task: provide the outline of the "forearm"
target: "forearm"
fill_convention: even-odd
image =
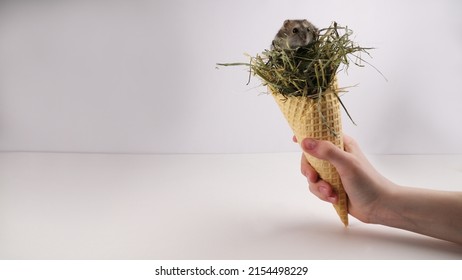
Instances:
[[[422,234],[462,244],[462,192],[456,192],[440,191],[396,186],[383,198],[378,209],[377,214],[373,222],[384,225],[403,229]]]

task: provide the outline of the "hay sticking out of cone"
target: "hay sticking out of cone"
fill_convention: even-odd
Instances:
[[[352,120],[347,110],[340,99],[339,93],[343,91],[337,84],[337,74],[342,71],[346,71],[351,63],[362,67],[366,62],[362,59],[361,54],[368,54],[369,48],[360,47],[350,39],[353,32],[346,27],[339,26],[335,21],[330,27],[319,30],[318,37],[308,45],[294,49],[272,48],[250,58],[250,63],[217,64],[223,66],[249,66],[251,74],[259,77],[272,95],[290,126],[299,142],[306,138],[311,138],[330,141],[343,150],[341,107],[345,110],[348,116]],[[317,159],[305,153],[307,160],[319,174],[320,178],[330,184],[338,195],[339,201],[334,206],[343,224],[348,226],[348,199],[337,171],[329,162]]]

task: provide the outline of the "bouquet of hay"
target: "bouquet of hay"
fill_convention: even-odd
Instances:
[[[361,53],[367,53],[368,48],[362,48],[351,40],[352,31],[333,22],[330,27],[316,31],[316,38],[305,46],[294,48],[286,48],[274,47],[250,58],[250,63],[240,63],[218,64],[224,66],[232,66],[241,65],[248,66],[252,74],[258,76],[274,98],[289,124],[299,142],[307,137],[321,140],[328,140],[335,144],[338,148],[343,149],[342,125],[340,107],[342,106],[348,114],[339,97],[341,90],[338,86],[336,76],[341,71],[345,71],[351,63],[358,66],[363,66],[364,61],[361,57]],[[348,199],[337,171],[329,162],[317,159],[305,153],[307,160],[319,174],[321,179],[332,185],[339,198],[339,202],[334,206],[342,222],[348,226]]]

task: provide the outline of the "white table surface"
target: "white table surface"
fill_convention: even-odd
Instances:
[[[375,225],[364,224],[351,217],[349,228],[344,228],[331,205],[319,200],[308,191],[306,180],[299,173],[300,153],[224,155],[139,155],[36,153],[0,153],[0,259],[462,259],[462,246],[401,230]],[[400,184],[448,190],[462,190],[462,156],[368,156],[376,168],[390,179]]]

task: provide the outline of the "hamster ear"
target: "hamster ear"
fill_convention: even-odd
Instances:
[[[287,27],[290,22],[290,20],[285,20],[283,26],[286,27]]]
[[[317,40],[318,40],[319,36],[319,29],[315,27],[314,28],[314,32],[313,30],[314,35],[314,39]]]
[[[315,26],[311,24],[310,30],[311,28],[312,30],[315,34],[319,35],[319,29]]]

